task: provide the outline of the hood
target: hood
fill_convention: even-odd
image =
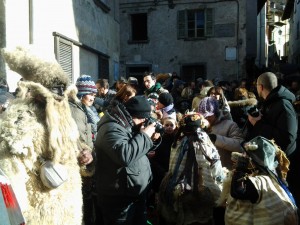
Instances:
[[[265,101],[270,102],[272,102],[279,99],[285,99],[291,102],[291,103],[295,102],[296,98],[294,94],[285,87],[280,85],[279,86],[272,90],[268,96],[267,97]]]
[[[247,99],[240,100],[234,101],[228,101],[228,105],[231,107],[237,107],[252,106],[257,105],[257,99],[253,98],[249,98]]]

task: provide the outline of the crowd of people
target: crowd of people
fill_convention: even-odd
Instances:
[[[25,220],[18,223],[34,224],[137,225],[183,225],[187,224],[218,225],[247,224],[251,225],[298,224],[298,208],[300,197],[300,189],[297,179],[299,172],[299,150],[297,150],[298,116],[296,96],[300,95],[300,87],[288,86],[273,73],[265,71],[253,83],[245,79],[233,82],[198,79],[188,83],[175,73],[162,76],[146,71],[141,85],[135,77],[122,77],[111,86],[106,78],[93,81],[91,75],[81,74],[73,86],[68,83],[68,77],[57,63],[46,62],[32,55],[22,48],[12,51],[4,51],[3,55],[10,69],[20,74],[22,79],[14,96],[10,94],[6,86],[1,87],[0,144],[0,166],[10,181],[17,197]],[[46,164],[47,174],[42,173]],[[63,173],[68,175],[66,179],[62,179]]]

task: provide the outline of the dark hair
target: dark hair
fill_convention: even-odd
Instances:
[[[212,95],[210,94],[214,94],[212,93],[219,95],[220,95],[220,99],[218,100],[219,104],[219,107],[220,109],[223,108],[226,97],[225,96],[222,88],[218,86],[213,86],[215,87],[212,87],[208,90],[207,95],[208,97]]]
[[[123,102],[124,102],[124,101],[127,95],[128,96],[136,95],[137,91],[136,90],[132,85],[128,84],[127,84],[124,86],[116,93],[115,98],[120,101]]]
[[[150,76],[152,76],[150,77],[154,80],[156,80],[156,75],[152,72],[150,72],[146,71],[143,76],[143,77]]]
[[[106,89],[109,89],[109,83],[107,79],[100,79],[98,80],[97,80],[95,84],[99,84],[101,88],[102,87]]]

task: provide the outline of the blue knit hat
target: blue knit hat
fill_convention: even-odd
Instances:
[[[93,80],[92,80],[90,75],[87,75],[83,74],[78,78],[76,82],[76,86],[78,90],[77,96],[80,98],[85,95],[93,93],[97,93],[97,89],[95,84]]]

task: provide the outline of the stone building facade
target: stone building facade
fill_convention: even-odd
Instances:
[[[0,0],[0,48],[6,47],[11,48],[18,45],[26,46],[30,45],[41,57],[55,58],[69,75],[72,82],[75,82],[77,78],[80,74],[88,74],[92,76],[94,80],[101,78],[107,78],[112,81],[119,76],[120,33],[119,26],[119,0],[54,0],[50,1],[40,0],[29,0],[25,1],[15,0]],[[14,91],[19,77],[7,69],[2,59],[0,59],[0,75],[6,77],[10,86],[10,91]]]
[[[246,77],[247,61],[254,61],[256,54],[256,34],[257,2],[252,0],[221,0],[217,1],[205,0],[200,1],[188,0],[167,1],[157,0],[150,1],[128,0],[120,0],[120,35],[121,39],[120,74],[127,76],[135,76],[140,79],[141,74],[145,71],[149,70],[157,73],[167,73],[176,72],[181,75],[182,79],[188,81],[196,79],[199,77],[206,79],[218,78],[222,80],[231,80]]]

